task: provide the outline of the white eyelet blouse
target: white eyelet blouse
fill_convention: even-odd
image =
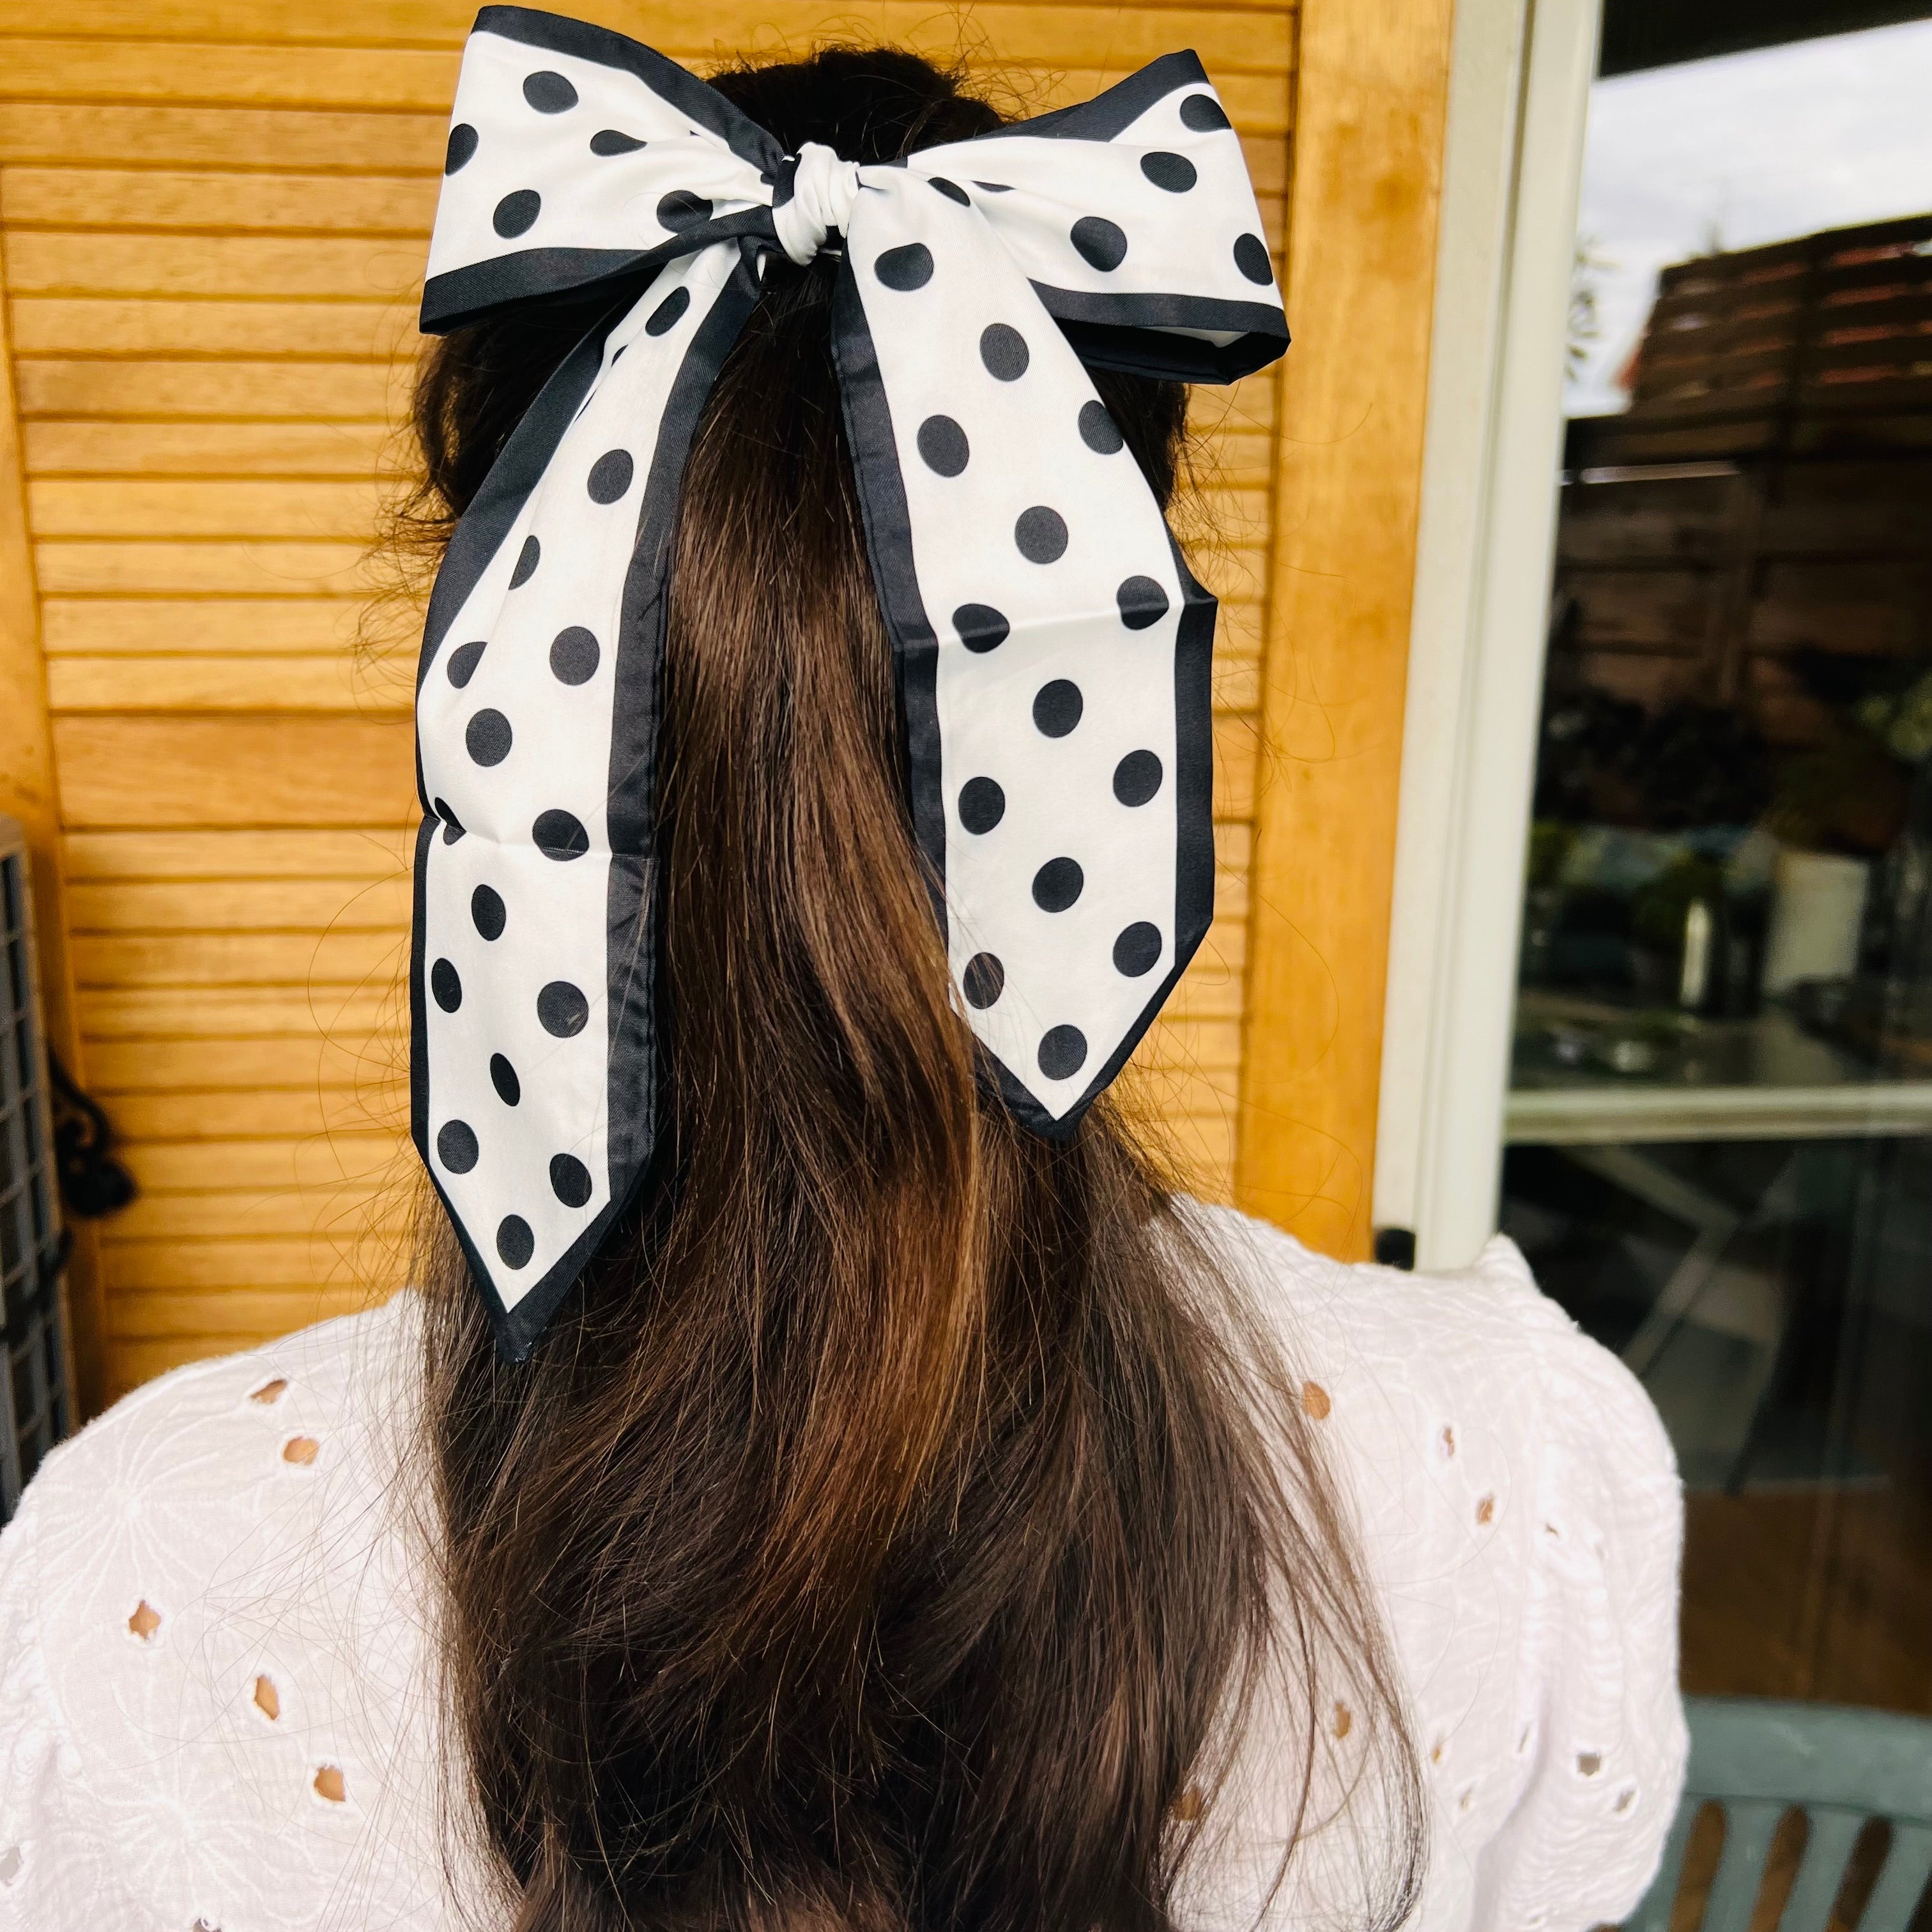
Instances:
[[[137,1390],[49,1459],[0,1542],[0,1932],[412,1932],[506,1923],[500,1904],[452,1831],[418,1480],[398,1474],[414,1416],[414,1298],[408,1294],[250,1352],[184,1368]],[[1667,1440],[1637,1383],[1538,1292],[1517,1252],[1498,1239],[1467,1273],[1431,1276],[1336,1264],[1230,1212],[1203,1213],[1269,1317],[1354,1519],[1406,1685],[1430,1811],[1428,1868],[1415,1932],[1580,1932],[1624,1914],[1649,1880],[1678,1797],[1686,1744],[1675,1667],[1681,1498]],[[1299,1856],[1270,1901],[1280,1846],[1268,1833],[1270,1754],[1257,1750],[1258,1776],[1235,1788],[1252,1830],[1222,1829],[1186,1882],[1183,1916],[1191,1928],[1304,1924],[1336,1861]]]

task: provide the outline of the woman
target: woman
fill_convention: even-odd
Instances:
[[[452,327],[418,386],[422,525],[447,553],[424,653],[414,1076],[418,1143],[440,1198],[425,1204],[418,1288],[373,1310],[149,1384],[52,1456],[0,1544],[0,1928],[440,1927],[875,1932],[1302,1924],[1478,1932],[1595,1925],[1635,1901],[1674,1808],[1684,1744],[1673,1672],[1678,1498],[1667,1444],[1640,1390],[1544,1300],[1503,1242],[1464,1276],[1431,1280],[1329,1263],[1262,1226],[1175,1196],[1103,1090],[1190,948],[1189,746],[1212,604],[1158,543],[1123,580],[1106,676],[1158,700],[1173,771],[1114,767],[1130,868],[1177,867],[1174,929],[1114,943],[1120,998],[1064,966],[1078,1016],[1018,1049],[991,1019],[1030,984],[1018,939],[996,957],[998,874],[973,872],[986,804],[921,789],[1000,702],[988,671],[1058,634],[970,602],[920,630],[972,516],[930,534],[922,494],[986,458],[992,430],[934,412],[912,453],[879,434],[920,381],[982,382],[934,342],[1008,266],[957,262],[1016,214],[987,209],[1047,170],[1106,198],[1120,143],[1158,112],[1175,146],[1127,142],[1145,192],[1246,192],[1212,90],[1162,65],[1021,141],[951,77],[902,52],[837,51],[696,82],[597,29],[491,9],[466,60],[425,312]],[[1237,240],[1234,263],[1268,299],[1147,321],[1030,275],[1099,392],[1048,332],[974,320],[987,385],[1052,380],[1097,458],[1131,455],[1076,489],[1118,491],[1108,541],[1174,495],[1185,392],[1160,373],[1269,334],[1270,271]],[[549,1195],[516,1192],[568,1124],[571,1046],[482,1055],[463,1027],[523,1024],[503,986],[582,943],[592,970],[544,981],[536,1018],[554,1041],[594,1041],[598,1134],[548,1158]],[[611,206],[679,235],[612,265],[592,228],[537,248],[586,153],[643,170]],[[569,756],[518,763],[616,655],[607,711],[568,712],[603,808],[530,810],[574,781]],[[1126,207],[1076,222],[1072,243],[1098,277],[1164,245]],[[623,646],[571,625],[519,668],[508,612],[548,631],[604,572]],[[1032,700],[1042,742],[1102,716],[1111,693],[1048,698]],[[568,466],[648,414],[655,454]],[[599,551],[585,503],[629,502],[621,554]],[[905,325],[890,297],[934,277],[950,302]],[[493,818],[493,774],[537,788]],[[929,240],[862,243],[897,219]]]

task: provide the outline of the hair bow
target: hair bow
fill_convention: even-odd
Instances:
[[[1239,142],[1194,55],[1169,54],[1088,103],[885,166],[859,166],[810,143],[796,157],[680,65],[610,30],[514,7],[482,11],[464,54],[422,311],[425,332],[622,276],[624,296],[568,357],[525,414],[454,533],[434,588],[420,663],[416,709],[421,796],[412,976],[413,1137],[461,1238],[506,1354],[520,1359],[644,1175],[654,1137],[652,850],[656,726],[669,550],[684,459],[711,383],[754,304],[772,252],[801,262],[842,238],[831,331],[872,562],[902,691],[914,830],[934,878],[957,999],[1016,1118],[1041,1135],[1064,1135],[1121,1067],[1199,944],[1212,915],[1210,596],[1193,580],[1084,365],[1226,382],[1275,358],[1288,336]]]

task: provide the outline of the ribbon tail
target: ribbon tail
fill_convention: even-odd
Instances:
[[[600,324],[562,364],[513,436],[455,536],[433,599],[418,688],[419,769],[427,814],[418,847],[416,934],[412,962],[412,1133],[469,1258],[505,1357],[520,1360],[646,1173],[655,1149],[658,1082],[656,796],[668,578],[686,460],[710,388],[758,296],[756,262],[730,241],[678,259],[622,314]]]
[[[1003,1097],[1022,1124],[1047,1138],[1064,1138],[1131,1054],[1207,931],[1214,892],[1210,661],[1215,604],[1187,570],[1147,482],[1059,326],[986,221],[953,184],[880,169],[862,177],[834,314],[848,430],[874,575],[895,650],[914,826],[938,901],[960,1011],[988,1054]]]

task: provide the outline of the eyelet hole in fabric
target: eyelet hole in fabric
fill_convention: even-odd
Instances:
[[[315,1438],[304,1435],[290,1438],[284,1444],[281,1452],[282,1460],[289,1464],[304,1466],[314,1464],[319,1453],[320,1442]]]
[[[343,1770],[337,1766],[325,1764],[318,1768],[313,1779],[312,1787],[318,1797],[331,1804],[340,1804],[346,1802],[346,1782]]]
[[[1334,1704],[1332,1725],[1334,1736],[1339,1740],[1347,1738],[1352,1727],[1353,1718],[1350,1708],[1344,1702],[1338,1701]]]
[[[127,1621],[127,1628],[132,1635],[143,1643],[149,1642],[160,1628],[163,1620],[160,1614],[144,1598],[140,1600]]]
[[[1594,1777],[1601,1770],[1603,1759],[1600,1752],[1582,1752],[1577,1754],[1576,1766],[1580,1774],[1586,1778]]]
[[[1195,1822],[1202,1816],[1204,1808],[1203,1795],[1198,1784],[1190,1784],[1175,1801],[1172,1808],[1173,1816],[1182,1822]]]
[[[276,1378],[262,1384],[250,1393],[248,1399],[251,1402],[263,1406],[270,1406],[278,1402],[289,1386],[286,1378]]]
[[[19,1845],[13,1844],[0,1851],[0,1886],[10,1886],[19,1875],[22,1864],[22,1853]]]
[[[1318,1421],[1326,1419],[1331,1412],[1332,1402],[1328,1393],[1322,1385],[1311,1380],[1304,1382],[1301,1392],[1301,1402],[1305,1413],[1311,1418]]]
[[[278,1690],[272,1679],[265,1674],[256,1677],[251,1701],[265,1718],[272,1722],[278,1720],[280,1714],[280,1702]]]
[[[1486,1494],[1479,1499],[1476,1507],[1476,1520],[1478,1524],[1486,1526],[1492,1522],[1495,1514],[1495,1498],[1492,1494]]]

